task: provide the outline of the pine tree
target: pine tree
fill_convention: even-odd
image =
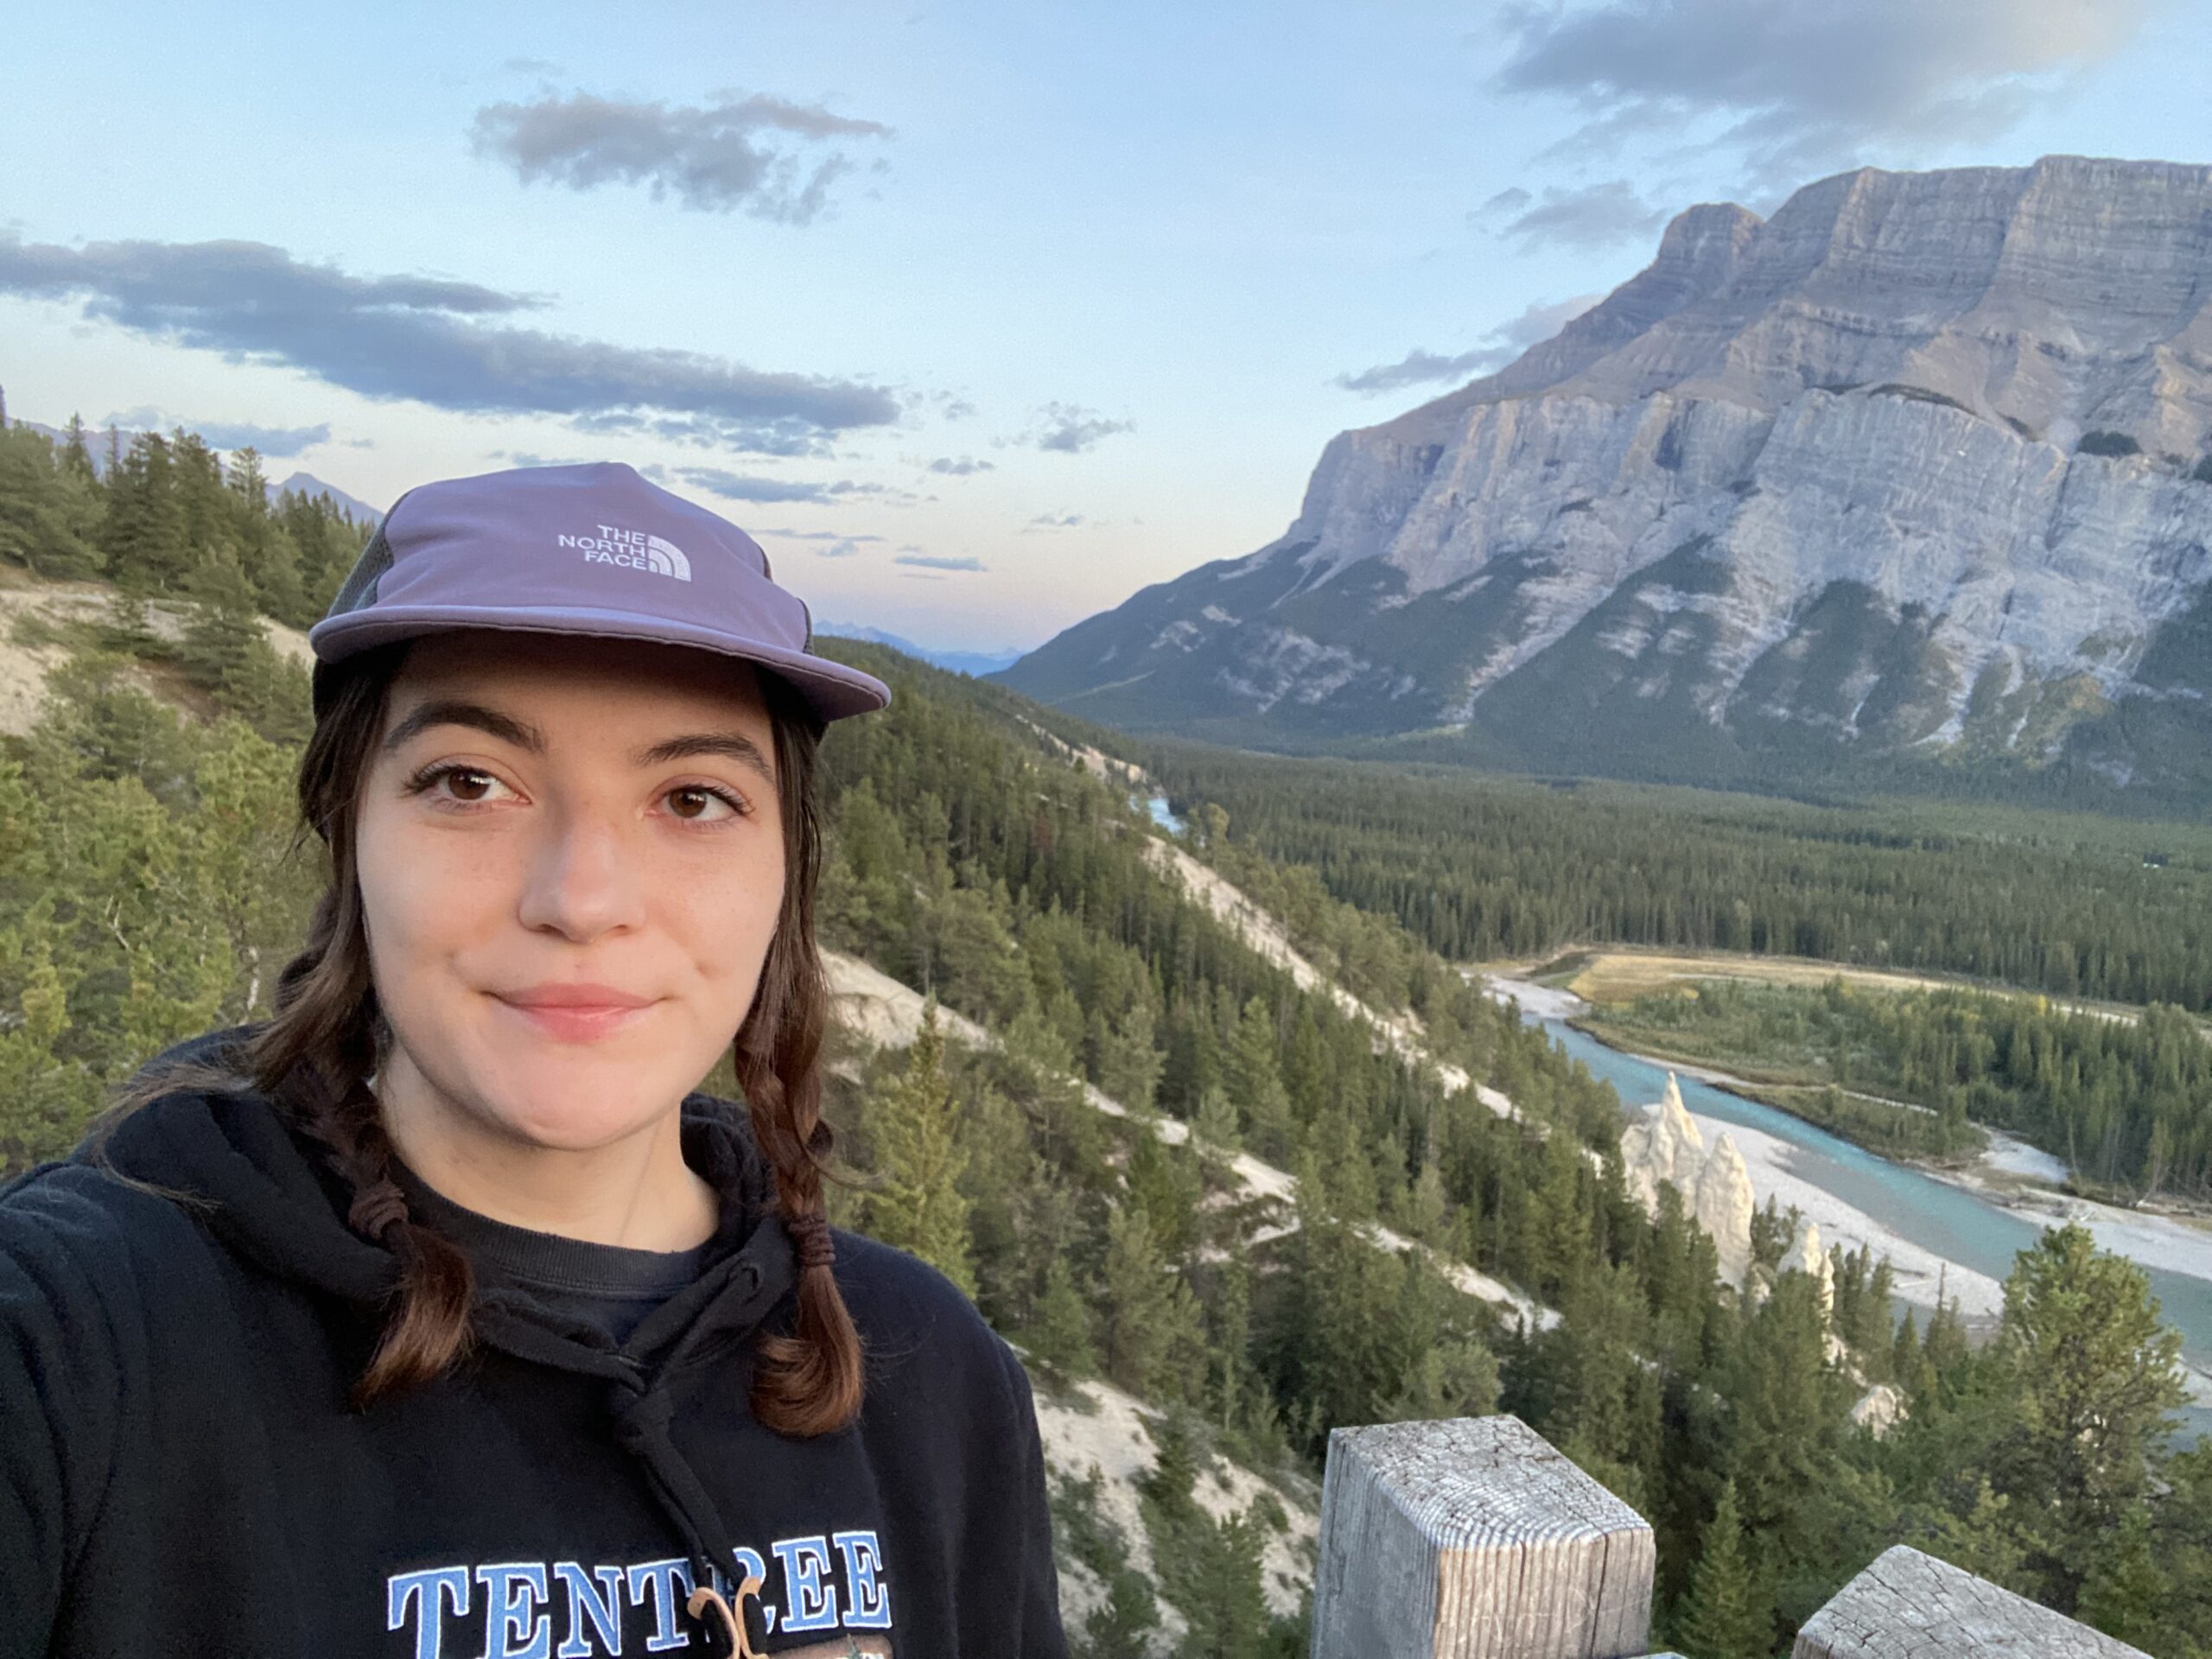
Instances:
[[[1091,1319],[1088,1305],[1065,1257],[1056,1255],[1047,1266],[1044,1289],[1037,1300],[1034,1318],[1026,1334],[1026,1346],[1036,1362],[1066,1376],[1090,1371],[1096,1363],[1090,1332]]]
[[[1103,1302],[1103,1358],[1106,1376],[1119,1385],[1141,1395],[1178,1397],[1203,1377],[1190,1376],[1181,1363],[1203,1354],[1203,1335],[1199,1313],[1187,1284],[1163,1262],[1143,1210],[1125,1205],[1111,1211],[1100,1287]]]
[[[1773,1650],[1772,1618],[1763,1602],[1745,1548],[1733,1480],[1724,1484],[1712,1519],[1707,1527],[1689,1587],[1675,1620],[1675,1641],[1691,1659],[1765,1659]]]
[[[960,1112],[944,1069],[944,1042],[931,1001],[899,1076],[869,1096],[866,1119],[878,1182],[868,1193],[866,1225],[872,1235],[935,1266],[970,1296],[976,1288],[968,1238],[969,1202],[958,1188],[966,1160],[957,1146]]]
[[[1292,1149],[1292,1113],[1278,1061],[1275,1023],[1265,1002],[1255,995],[1245,1002],[1233,1032],[1225,1061],[1225,1086],[1242,1118],[1246,1141],[1264,1158],[1283,1162]]]
[[[2047,1598],[2063,1608],[2071,1605],[2106,1533],[2146,1491],[2151,1460],[2175,1427],[2166,1414],[2184,1403],[2178,1332],[2161,1324],[2145,1271],[2126,1259],[2100,1251],[2086,1228],[2073,1224],[2044,1231],[2035,1246],[2021,1252],[2005,1287],[2002,1340],[2013,1381],[2018,1426],[2007,1489],[2052,1516],[2054,1557],[2047,1565]]]
[[[2169,1586],[2155,1557],[2151,1520],[2147,1510],[2139,1503],[2132,1507],[2100,1550],[2084,1581],[2075,1610],[2075,1618],[2118,1640],[2153,1651],[2163,1643],[2159,1611],[2169,1605]]]

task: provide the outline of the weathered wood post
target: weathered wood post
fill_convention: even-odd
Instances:
[[[1312,1627],[1311,1659],[1622,1659],[1646,1654],[1656,1560],[1650,1525],[1514,1416],[1339,1428],[1331,1434],[1325,1475]]]
[[[1937,1655],[1956,1659],[2149,1659],[2143,1652],[1908,1546],[1897,1546],[1879,1556],[1801,1628],[1792,1659],[1920,1659]]]

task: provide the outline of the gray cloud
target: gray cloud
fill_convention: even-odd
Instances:
[[[543,299],[459,281],[411,276],[353,276],[330,265],[301,262],[282,249],[254,242],[99,242],[76,248],[26,243],[16,233],[0,230],[0,294],[79,302],[83,315],[146,338],[245,361],[287,366],[375,400],[411,400],[461,413],[555,415],[590,421],[670,419],[731,449],[787,442],[791,433],[828,434],[895,421],[899,407],[887,390],[862,383],[760,371],[694,352],[621,346],[493,322],[542,308]]]
[[[691,467],[677,468],[675,475],[684,483],[726,499],[753,503],[819,503],[852,495],[880,495],[886,493],[880,486],[845,480],[827,483],[775,479],[740,474],[715,467]]]
[[[267,458],[287,458],[330,441],[331,429],[327,422],[307,427],[280,428],[243,423],[173,420],[157,409],[143,407],[111,414],[99,424],[130,430],[162,430],[181,427],[197,433],[211,448],[226,452],[251,447]]]
[[[895,556],[893,563],[899,565],[940,571],[980,572],[987,569],[978,558],[967,556],[940,556],[913,552],[903,552]]]
[[[880,123],[837,116],[823,108],[767,96],[726,96],[702,107],[612,100],[578,91],[564,98],[549,94],[530,103],[500,102],[479,110],[472,130],[475,149],[508,163],[524,184],[546,181],[582,191],[612,183],[648,186],[655,200],[671,195],[685,207],[698,211],[734,212],[784,223],[807,224],[826,207],[830,185],[855,165],[841,149],[804,162],[789,147],[841,138],[883,138],[891,130]]]
[[[995,464],[988,461],[963,456],[958,458],[941,457],[929,461],[927,469],[932,473],[955,476],[966,476],[995,469]]]
[[[1548,187],[1533,206],[1526,191],[1508,191],[1476,211],[1475,219],[1500,219],[1493,210],[1508,195],[1522,199],[1503,216],[1497,234],[1519,240],[1524,252],[1542,245],[1592,251],[1651,235],[1663,226],[1668,211],[1646,202],[1626,181],[1618,179],[1572,189]]]
[[[530,56],[512,56],[505,60],[501,67],[504,71],[513,73],[546,75],[561,73],[560,66],[548,60]]]
[[[1033,518],[1023,528],[1022,533],[1031,533],[1077,527],[1086,523],[1084,515],[1073,512],[1057,514],[1050,513],[1040,514]]]
[[[1134,422],[1110,419],[1096,411],[1074,404],[1053,402],[1034,411],[1028,438],[1039,450],[1075,454],[1085,452],[1105,436],[1134,429]]]
[[[1587,111],[1592,124],[1575,147],[1601,154],[1635,137],[1711,117],[1727,124],[1718,143],[1738,150],[1755,179],[1799,181],[1807,168],[1853,161],[1871,144],[1907,149],[1919,143],[1987,138],[2012,124],[2031,103],[2108,57],[2134,34],[2152,8],[2150,0],[1605,0],[1564,6],[1516,3],[1503,13],[1512,49],[1498,82],[1508,92],[1567,96]]]
[[[1516,318],[1490,332],[1484,343],[1457,355],[1446,356],[1415,348],[1399,361],[1338,376],[1333,384],[1348,390],[1371,395],[1439,381],[1458,381],[1500,369],[1533,345],[1554,336],[1565,324],[1591,308],[1602,296],[1583,295],[1561,301],[1534,302]]]
[[[1490,222],[1511,216],[1526,208],[1533,200],[1529,191],[1518,187],[1510,187],[1490,198],[1469,215],[1476,222]]]
[[[854,556],[861,552],[861,541],[879,539],[874,537],[842,539],[828,543],[816,546],[812,550],[817,557],[828,559],[840,559]]]

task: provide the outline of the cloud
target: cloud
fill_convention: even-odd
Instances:
[[[899,553],[893,561],[899,565],[938,571],[958,572],[980,572],[987,569],[978,558],[967,556],[940,556],[910,551]]]
[[[1726,124],[1717,143],[1737,150],[1755,179],[1796,183],[1813,167],[1846,164],[1874,145],[1910,155],[1916,145],[1992,138],[2031,106],[2113,54],[2139,30],[2153,0],[1599,0],[1599,3],[1512,5],[1503,15],[1512,49],[1497,80],[1505,92],[1565,96],[1587,112],[1591,124],[1575,148],[1605,154],[1634,138],[1707,117]]]
[[[1083,514],[1072,512],[1056,514],[1047,512],[1033,518],[1023,528],[1022,534],[1077,527],[1086,523]]]
[[[1077,405],[1054,401],[1033,412],[1032,426],[1025,437],[1039,450],[1073,454],[1084,453],[1106,436],[1135,429],[1133,421],[1109,419],[1098,412]]]
[[[1514,319],[1488,333],[1484,343],[1456,355],[1446,356],[1415,348],[1396,362],[1338,376],[1333,384],[1348,390],[1373,395],[1436,381],[1458,381],[1500,369],[1532,346],[1552,337],[1567,323],[1590,308],[1603,296],[1592,293],[1560,301],[1533,302]]]
[[[592,421],[665,418],[690,425],[729,448],[753,448],[798,431],[823,435],[895,421],[899,406],[886,389],[859,382],[760,371],[690,351],[620,346],[504,323],[544,305],[543,298],[454,280],[413,276],[353,276],[332,265],[300,262],[283,249],[254,242],[97,242],[77,247],[25,243],[17,233],[0,230],[0,294],[80,303],[83,315],[150,340],[220,354],[230,360],[286,366],[375,400],[412,400],[448,410],[476,415],[553,415]]]
[[[826,483],[744,475],[715,467],[694,467],[677,468],[675,474],[683,482],[726,499],[753,503],[820,503],[850,495],[880,495],[886,493],[881,486],[846,480]]]
[[[1588,251],[1600,250],[1629,240],[1647,237],[1662,228],[1668,216],[1667,209],[1647,203],[1625,180],[1618,179],[1572,189],[1548,187],[1533,206],[1527,192],[1516,189],[1494,197],[1471,217],[1479,221],[1501,218],[1496,210],[1508,195],[1521,198],[1504,215],[1497,234],[1519,240],[1523,252],[1541,245]]]
[[[509,57],[500,65],[503,71],[512,73],[540,75],[554,75],[561,73],[560,66],[553,61],[541,58],[524,55]]]
[[[756,536],[770,536],[791,540],[848,543],[880,543],[886,538],[874,534],[850,534],[823,530],[800,530],[787,528],[763,528],[755,531]]]
[[[307,427],[277,428],[251,423],[172,419],[157,409],[143,407],[110,414],[99,425],[117,427],[127,430],[165,430],[179,427],[194,432],[213,448],[226,452],[251,447],[266,458],[288,458],[331,440],[331,429],[327,422]]]
[[[873,537],[841,539],[830,543],[819,545],[811,550],[817,556],[827,559],[840,559],[855,556],[861,552],[861,541],[879,539]]]
[[[1469,215],[1471,219],[1480,223],[1512,216],[1528,207],[1533,199],[1529,191],[1518,187],[1510,187],[1490,198]]]
[[[825,109],[764,95],[725,95],[720,102],[697,106],[612,100],[578,91],[563,98],[550,93],[530,103],[499,102],[478,111],[471,134],[477,152],[507,162],[524,184],[545,181],[582,192],[612,183],[647,186],[656,201],[671,195],[685,208],[705,212],[743,212],[756,218],[791,224],[808,224],[826,207],[830,185],[855,165],[842,149],[805,163],[787,147],[841,138],[884,138],[892,130],[880,123],[837,116]]]
[[[926,467],[930,472],[953,476],[966,476],[995,469],[995,464],[988,461],[963,456],[958,458],[942,457],[931,461]]]

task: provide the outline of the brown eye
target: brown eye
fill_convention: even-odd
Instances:
[[[703,786],[683,786],[669,791],[664,797],[674,817],[689,822],[713,821],[742,815],[742,804],[720,790]]]
[[[494,781],[487,773],[465,769],[455,769],[444,775],[447,787],[454,798],[470,802],[480,801],[485,798],[494,785]]]

